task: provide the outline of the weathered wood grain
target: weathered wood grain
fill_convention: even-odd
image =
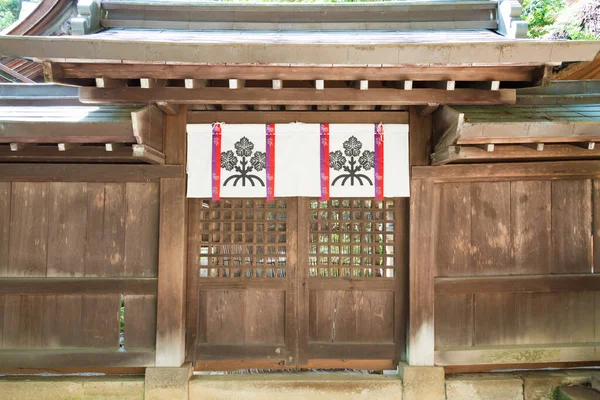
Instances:
[[[447,295],[440,295],[436,294],[435,299],[435,349],[451,346],[470,346],[473,344],[474,329],[473,315],[474,311],[474,296],[471,294]]]
[[[516,181],[510,183],[510,226],[512,249],[512,274],[540,274],[552,272],[552,233],[551,194],[551,181]]]
[[[167,166],[148,165],[82,164],[75,165],[69,164],[14,164],[0,163],[0,182],[124,182],[140,182],[157,181],[161,178],[175,177],[184,177],[184,171],[182,167],[177,165]]]
[[[12,195],[11,184],[10,182],[0,182],[0,276],[6,276],[9,270],[8,265],[9,244],[10,232],[11,199]]]
[[[473,345],[510,345],[515,343],[515,332],[516,328],[515,313],[515,295],[511,293],[479,293],[474,296],[474,304],[475,308],[474,317],[474,341]]]
[[[124,346],[126,349],[133,348],[154,348],[156,341],[156,295],[125,295],[124,301],[125,313],[124,340]]]
[[[552,182],[552,233],[553,273],[582,273],[591,272],[593,267],[592,240],[592,217],[591,180],[572,180],[570,181],[558,181]]]
[[[433,128],[431,115],[425,116],[421,116],[417,107],[411,106],[409,110],[409,144],[410,148],[409,155],[410,161],[409,159],[410,166],[422,166],[429,165],[430,161],[430,155],[432,147],[432,138]]]
[[[435,244],[436,248],[436,259],[435,264],[437,276],[467,276],[472,273],[471,252],[471,184],[453,184],[449,183],[440,185],[439,220],[437,220],[439,236]]]

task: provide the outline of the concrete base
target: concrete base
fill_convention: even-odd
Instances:
[[[400,364],[398,369],[400,377],[403,382],[403,400],[445,400],[445,382],[444,369],[440,367],[410,366],[406,364]]]
[[[591,370],[574,370],[572,371],[533,372],[521,374],[524,381],[524,400],[551,400],[555,399],[556,389],[561,386],[570,385],[590,385],[593,376],[600,376],[599,372]]]
[[[181,367],[154,367],[146,369],[145,382],[145,400],[188,400],[188,383],[193,373],[193,369],[191,364],[186,364]]]
[[[72,400],[76,399],[107,400],[144,400],[144,377],[66,377],[23,377],[13,376],[0,378],[0,400],[21,400],[25,399],[48,400]]]
[[[190,400],[278,400],[282,399],[291,400],[301,400],[305,399],[318,400],[402,400],[402,383],[397,376],[346,374],[329,374],[295,373],[293,374],[233,375],[209,376],[193,376],[189,386]]]
[[[488,374],[461,375],[453,377],[449,377],[446,382],[446,396],[447,400],[523,400],[523,380],[510,374]]]

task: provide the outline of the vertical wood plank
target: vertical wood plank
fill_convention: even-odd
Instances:
[[[12,349],[25,348],[32,349],[41,347],[42,339],[42,296],[36,295],[16,295],[15,296],[5,296],[3,344],[4,348],[14,348]]]
[[[48,183],[42,183],[15,182],[12,186],[10,237],[8,276],[37,276],[42,277],[46,275],[48,220]]]
[[[112,295],[89,295],[83,296],[81,333],[82,337],[82,343],[85,347],[100,348],[108,348],[119,349],[120,323],[120,295],[110,294]]]
[[[510,211],[510,182],[499,182],[495,183],[471,183],[471,242],[472,264],[471,275],[501,275],[510,274],[511,256]]]
[[[457,184],[447,183],[440,185],[440,214],[438,227],[439,237],[436,243],[436,262],[437,276],[467,276],[471,274],[470,266],[471,226],[471,184]]]
[[[5,329],[4,324],[5,304],[5,300],[6,296],[4,296],[0,295],[0,349],[4,348],[3,344],[4,340],[4,333]]]
[[[420,116],[416,106],[410,106],[409,111],[409,150],[410,166],[424,166],[429,164],[431,150],[432,132],[432,115],[424,116]]]
[[[513,251],[513,259],[512,274],[544,274],[552,272],[552,242],[551,181],[516,181],[511,183],[511,208],[510,212],[511,218],[511,232]]]
[[[86,250],[85,271],[84,275],[88,277],[93,277],[102,276],[101,272],[103,268],[104,261],[103,242],[105,190],[105,185],[102,183],[87,183],[87,198],[88,202],[87,215]]]
[[[125,231],[125,276],[146,277],[157,277],[158,263],[158,236],[159,214],[159,188],[157,183],[127,183],[126,194],[127,215]]]
[[[435,298],[435,343],[436,349],[453,346],[473,346],[473,315],[474,307],[472,294],[466,294],[464,295],[437,295]]]
[[[559,304],[557,294],[549,293],[515,293],[515,307],[516,331],[515,344],[523,345],[536,344],[551,344],[556,343],[556,331],[564,328],[563,324],[560,322],[561,318],[556,316],[560,315]]]
[[[592,218],[591,195],[591,180],[562,180],[552,182],[552,245],[553,249],[554,273],[592,273],[592,244],[591,235]]]
[[[9,244],[10,223],[11,201],[11,182],[0,182],[0,276],[6,276],[9,268],[8,264]],[[0,340],[0,346],[1,344],[1,338]]]
[[[410,298],[409,337],[408,359],[410,365],[434,365],[434,302],[433,281],[435,274],[435,257],[434,246],[437,236],[435,228],[439,219],[437,213],[439,206],[439,194],[431,181],[412,180],[411,184],[410,213],[410,263],[409,276]]]
[[[87,185],[83,183],[49,183],[49,202],[48,241],[47,277],[68,276],[84,276],[85,257],[87,210]]]
[[[150,348],[155,346],[156,338],[156,295],[126,295],[124,299],[125,315],[124,338],[124,345],[126,349],[136,348],[141,347]]]
[[[600,180],[594,180],[593,183],[592,192],[593,222],[592,220],[593,246],[594,273],[600,272]],[[0,270],[1,272],[1,265]]]
[[[593,292],[565,292],[552,294],[557,297],[559,306],[554,311],[559,322],[556,333],[556,343],[583,343],[592,342],[595,337],[595,323],[594,319],[595,297]]]
[[[126,200],[126,183],[119,184],[106,184],[105,188],[104,209],[103,234],[103,241],[104,263],[102,271],[98,276],[111,277],[122,277],[124,272],[125,242]]]
[[[515,295],[512,293],[484,293],[475,295],[475,303],[474,324],[475,328],[474,345],[507,345],[514,344],[516,339]]]
[[[186,323],[186,361],[192,361],[195,357],[196,344],[201,343],[201,336],[206,342],[206,323],[199,321],[199,317],[206,318],[206,310],[200,308],[206,306],[206,301],[201,303],[201,297],[206,300],[205,292],[198,291],[200,262],[199,255],[199,244],[201,240],[202,206],[203,202],[201,199],[188,199],[188,226],[187,241],[190,244],[187,249],[187,276]]]
[[[47,348],[76,347],[81,346],[82,340],[81,326],[82,310],[82,296],[64,295],[44,295],[42,334],[42,347]]]

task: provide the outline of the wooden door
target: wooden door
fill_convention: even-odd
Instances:
[[[405,227],[404,200],[333,200],[325,202],[303,198],[290,198],[267,202],[262,199],[230,199],[218,201],[189,199],[187,338],[187,357],[198,369],[213,370],[247,368],[348,368],[381,369],[393,368],[404,355],[404,317],[403,310],[405,291],[401,287],[405,264],[404,235],[399,235]]]

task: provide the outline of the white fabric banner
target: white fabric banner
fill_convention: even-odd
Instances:
[[[215,196],[215,191],[219,197],[267,197],[270,175],[275,197],[320,197],[324,191],[323,175],[326,171],[329,177],[326,193],[331,197],[376,197],[377,187],[382,189],[384,197],[404,197],[409,196],[408,125],[382,125],[382,136],[376,137],[377,124],[308,124],[294,123],[269,125],[257,124],[218,124],[220,135],[215,133],[215,125],[205,124],[188,124],[188,197],[206,198]],[[328,134],[326,147],[322,130],[327,127]],[[380,171],[383,183],[376,181],[376,170]],[[381,144],[376,150],[376,139],[381,137]],[[268,137],[269,127],[274,135]],[[215,142],[221,143],[219,149]]]

